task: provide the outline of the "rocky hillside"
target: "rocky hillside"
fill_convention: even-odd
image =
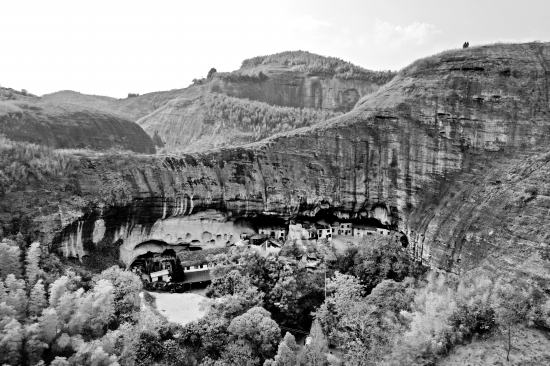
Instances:
[[[301,108],[325,109],[342,112],[347,112],[352,109],[360,98],[375,91],[394,77],[395,73],[388,71],[371,71],[336,58],[322,56],[302,51],[294,51],[265,56],[244,60],[240,69],[231,73],[217,73],[209,88],[215,92],[222,92],[230,96],[259,101],[274,105]]]
[[[353,109],[359,99],[375,91],[394,77],[396,73],[370,71],[339,59],[298,51],[258,57],[244,61],[240,69],[230,73],[215,73],[208,79],[195,80],[195,84],[185,89],[153,93],[122,99],[80,94],[72,91],[63,91],[43,96],[44,100],[56,103],[68,103],[97,109],[135,121],[153,138],[158,147],[169,153],[202,151],[221,146],[237,146],[257,141],[277,133],[291,130],[298,127],[307,127]],[[213,99],[222,99],[224,95],[232,98],[225,98],[222,103],[212,103]]]
[[[86,149],[99,150],[118,149],[129,150],[140,153],[155,153],[155,147],[150,137],[135,123],[117,116],[93,109],[70,104],[59,104],[45,103],[37,98],[25,98],[28,99],[8,100],[0,101],[0,133],[14,141],[23,141],[47,146],[58,149]]]
[[[225,245],[263,216],[272,220],[306,219],[313,222],[327,213],[343,219],[371,217],[404,233],[408,238],[408,249],[416,258],[437,268],[460,273],[479,266],[496,271],[521,271],[537,278],[547,278],[549,263],[550,191],[547,183],[550,175],[549,98],[550,44],[531,43],[485,46],[448,52],[419,61],[375,93],[364,98],[352,112],[317,125],[292,131],[240,148],[225,148],[202,154],[171,156],[113,158],[104,156],[83,157],[73,172],[76,191],[62,194],[62,203],[38,213],[30,213],[40,235],[53,237],[53,246],[67,255],[81,256],[98,245],[120,246],[122,260],[131,262],[135,247],[153,239],[174,245],[191,239],[204,247]],[[63,224],[51,224],[56,215],[63,216]]]
[[[153,137],[156,144],[167,152],[189,152],[206,151],[216,147],[233,146],[240,146],[272,136],[280,132],[290,131],[297,128],[310,126],[341,114],[327,110],[273,106],[265,103],[238,98],[229,97],[224,94],[209,92],[202,88],[194,88],[181,97],[172,100],[149,115],[137,121],[140,126]]]

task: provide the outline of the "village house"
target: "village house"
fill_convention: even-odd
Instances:
[[[277,256],[281,250],[282,246],[279,242],[271,240],[268,240],[259,245],[250,245],[250,248],[258,252],[261,256],[265,257],[269,255],[269,254],[273,254]]]
[[[317,237],[320,239],[325,239],[332,240],[332,228],[329,226],[325,227],[321,227],[317,229]]]
[[[171,278],[171,277],[168,270],[164,269],[164,270],[153,272],[150,274],[151,282],[157,282],[161,281],[166,282],[170,282]]]
[[[280,227],[278,228],[261,228],[259,229],[259,233],[260,235],[264,235],[270,238],[271,239],[281,240],[285,240],[286,236],[286,232],[285,228]]]
[[[267,241],[267,237],[264,235],[253,235],[249,240],[249,244],[254,245],[260,245],[266,241]]]
[[[352,230],[351,223],[341,223],[338,231],[338,235],[344,235],[351,236],[352,234]]]
[[[358,237],[363,237],[369,235],[373,235],[377,233],[377,228],[373,226],[367,225],[354,225],[353,228],[353,236]]]
[[[145,255],[138,257],[131,265],[131,271],[137,274],[144,282],[155,282],[162,281],[166,282],[170,280],[174,277],[178,277],[176,254],[171,249],[162,254],[156,253],[148,253]]]
[[[194,284],[203,285],[207,284],[211,281],[210,272],[211,267],[206,260],[209,255],[214,255],[226,253],[230,248],[222,247],[224,248],[214,248],[201,250],[187,251],[182,251],[177,253],[178,258],[183,271],[183,280],[181,283],[189,285],[189,289]]]
[[[390,234],[390,230],[383,228],[378,228],[376,229],[378,234],[383,235],[388,235]]]

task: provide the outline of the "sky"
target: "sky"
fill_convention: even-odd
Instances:
[[[129,93],[144,93],[187,87],[193,78],[205,77],[212,66],[219,71],[234,71],[245,58],[291,50],[304,50],[323,55],[337,57],[372,70],[399,70],[419,58],[445,50],[460,47],[467,40],[471,45],[502,42],[550,41],[550,0],[499,1],[489,0],[294,0],[192,0],[92,0],[0,0],[0,85],[41,95],[61,90],[123,98]]]

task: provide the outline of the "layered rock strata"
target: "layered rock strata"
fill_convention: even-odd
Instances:
[[[82,199],[88,203],[80,206],[81,217],[62,229],[53,244],[64,252],[75,243],[72,255],[93,247],[93,228],[100,219],[105,229],[101,240],[123,247],[122,254],[152,238],[162,238],[163,226],[178,226],[177,232],[164,229],[167,244],[174,244],[193,230],[187,221],[210,220],[229,227],[219,231],[223,238],[215,245],[225,245],[223,237],[233,232],[240,218],[269,217],[284,219],[317,217],[325,211],[342,218],[386,216],[391,226],[407,235],[411,254],[437,268],[460,273],[481,265],[496,270],[515,270],[541,277],[548,277],[548,225],[550,221],[547,193],[550,105],[549,100],[550,44],[533,43],[480,47],[450,52],[421,61],[377,92],[360,101],[357,108],[345,115],[309,128],[283,134],[243,148],[221,149],[206,154],[156,157],[133,157],[124,162],[116,162],[100,157],[83,159],[77,174]]]

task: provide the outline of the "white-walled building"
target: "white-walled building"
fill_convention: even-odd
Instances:
[[[169,282],[171,278],[169,274],[169,271],[165,269],[166,270],[156,271],[158,272],[153,272],[150,274],[151,278],[151,282],[156,282],[160,281]]]
[[[377,234],[377,228],[373,226],[363,225],[358,225],[353,227],[353,236],[358,237],[364,237],[364,236]]]
[[[352,227],[351,223],[341,223],[340,226],[338,234],[341,235],[352,235]]]
[[[378,228],[376,229],[378,234],[383,235],[388,235],[390,234],[390,230],[382,228]]]
[[[317,229],[317,235],[319,239],[325,239],[332,240],[332,229],[331,227],[327,227],[325,228],[321,228]]]
[[[286,230],[283,228],[261,228],[260,227],[259,232],[260,235],[264,235],[270,238],[271,239],[281,240],[285,240],[286,236]]]

